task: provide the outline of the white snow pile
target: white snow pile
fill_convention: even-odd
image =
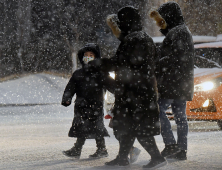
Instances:
[[[44,74],[35,74],[24,77],[18,79],[0,83],[0,105],[7,105],[14,104],[18,105],[31,104],[47,104],[60,103],[62,98],[63,92],[68,82],[68,79],[63,78],[52,75]]]
[[[212,42],[219,41],[222,39],[221,36],[215,37],[217,36],[192,36],[193,38],[193,42],[196,43]],[[153,41],[156,43],[162,43],[164,38],[166,37],[164,36],[161,36],[157,37],[152,37]]]
[[[0,106],[3,105],[19,105],[52,104],[60,104],[64,90],[69,80],[69,79],[56,76],[42,73],[43,74],[35,74],[24,77],[21,78],[0,83]],[[222,69],[216,68],[212,68],[208,69],[204,68],[197,68],[199,69],[195,69],[194,74],[195,72],[195,77],[197,77],[205,75],[214,74],[215,76],[222,73]],[[107,100],[106,98],[107,103],[113,103],[114,101],[114,96],[110,93],[108,91],[107,96]]]
[[[199,77],[209,75],[211,75],[211,78],[216,77],[221,74],[222,74],[222,69],[220,68],[196,68],[198,69],[194,69],[194,77]]]

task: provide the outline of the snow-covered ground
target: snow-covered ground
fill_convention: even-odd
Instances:
[[[56,103],[60,103],[61,97],[61,96],[68,81],[68,79],[66,79],[50,75],[44,74],[33,74],[35,75],[31,75],[18,79],[0,83],[0,104],[31,104],[35,104]]]
[[[105,124],[111,137],[106,138],[106,143],[109,154],[109,157],[95,160],[88,158],[88,155],[94,153],[96,149],[96,145],[95,140],[87,140],[83,148],[80,160],[77,160],[66,157],[61,152],[73,146],[75,139],[66,137],[72,122],[73,116],[73,104],[67,108],[60,105],[62,94],[68,79],[58,77],[45,74],[37,74],[19,79],[0,83],[0,170],[7,170],[15,169],[22,170],[37,170],[42,169],[46,170],[75,169],[99,170],[108,169],[127,169],[131,170],[138,169],[142,169],[142,165],[147,164],[150,157],[136,140],[135,145],[142,150],[140,155],[138,161],[127,168],[113,167],[104,166],[104,162],[114,159],[118,151],[118,143],[113,135],[112,130],[108,126],[109,120],[105,120]],[[215,122],[196,122],[192,121],[188,123],[190,128],[188,139],[188,161],[169,162],[167,166],[160,168],[162,170],[210,170],[214,169],[218,170],[222,170],[222,133]],[[161,135],[155,137],[161,151],[164,147]],[[173,129],[177,129],[175,123],[172,121]],[[28,103],[32,105],[23,105]]]

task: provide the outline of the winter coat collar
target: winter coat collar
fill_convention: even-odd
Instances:
[[[178,25],[172,28],[161,29],[159,30],[162,34],[166,36],[170,31],[175,29],[180,26],[184,25],[186,24],[182,24]]]

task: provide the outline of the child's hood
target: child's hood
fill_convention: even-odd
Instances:
[[[78,57],[79,59],[81,64],[84,65],[83,58],[85,52],[90,51],[94,53],[95,54],[95,58],[101,58],[100,51],[100,49],[98,45],[94,43],[87,43],[85,46],[78,51]]]

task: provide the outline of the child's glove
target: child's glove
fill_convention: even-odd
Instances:
[[[70,92],[65,92],[63,95],[61,105],[65,106],[66,107],[70,105],[72,100],[73,99],[69,97],[71,96]]]
[[[62,105],[66,107],[70,105],[71,103],[71,101],[62,101],[61,104]]]

